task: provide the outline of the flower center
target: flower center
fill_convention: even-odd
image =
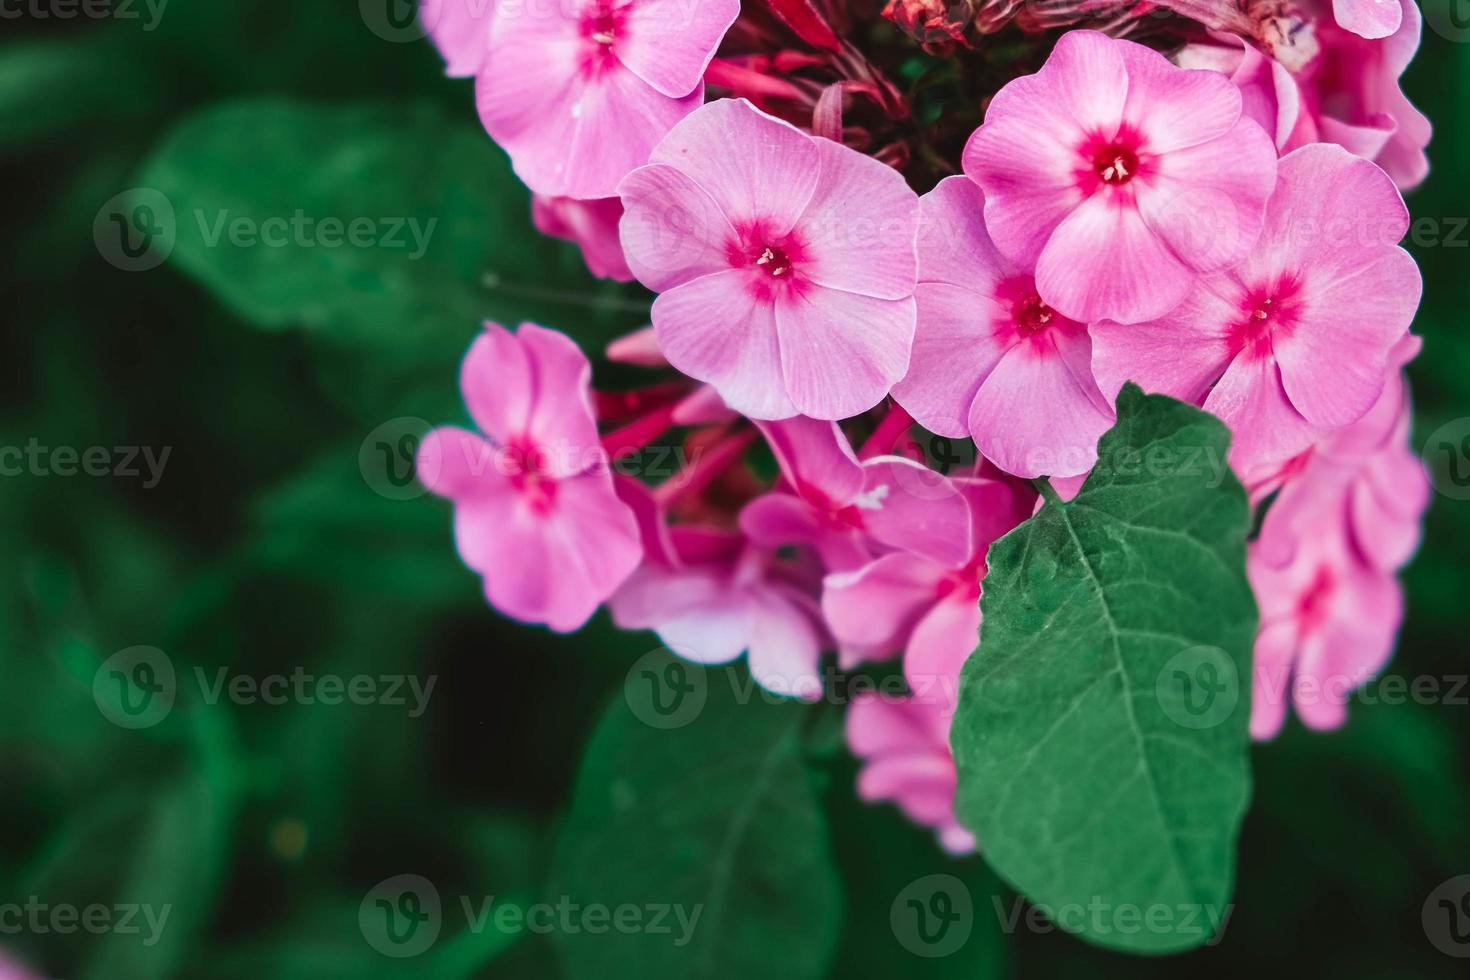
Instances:
[[[792,270],[792,264],[785,251],[778,247],[765,245],[754,260],[756,266],[764,271],[773,278],[778,279],[788,276]]]
[[[1241,299],[1240,318],[1232,328],[1232,341],[1236,350],[1248,350],[1262,355],[1271,351],[1271,337],[1278,335],[1285,336],[1296,327],[1301,305],[1298,299],[1299,285],[1294,278],[1286,277],[1273,284],[1254,289]]]
[[[1131,149],[1118,143],[1109,143],[1095,152],[1093,160],[1094,169],[1099,179],[1105,184],[1118,185],[1128,183],[1139,171],[1139,160],[1137,154]]]
[[[1015,320],[1017,328],[1023,335],[1032,336],[1045,331],[1058,317],[1054,310],[1044,303],[1039,296],[1034,293],[1020,300],[1015,309]]]
[[[546,470],[540,449],[527,439],[513,441],[507,448],[505,465],[512,485],[526,500],[533,512],[544,515],[550,512],[554,505],[557,492],[557,479]]]
[[[610,5],[598,4],[583,17],[580,25],[582,35],[595,45],[595,50],[604,56],[609,56],[619,35],[622,17],[619,12],[612,9]]]

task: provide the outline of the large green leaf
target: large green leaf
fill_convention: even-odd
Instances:
[[[979,652],[966,663],[952,740],[960,775],[958,811],[999,873],[1068,929],[1109,947],[1154,953],[1206,943],[1228,914],[1238,829],[1249,798],[1248,738],[1250,652],[1258,618],[1244,569],[1248,511],[1244,490],[1224,466],[1229,434],[1221,423],[1197,409],[1129,386],[1118,397],[1118,425],[1099,442],[1100,462],[1072,503],[1051,499],[1038,515],[991,547],[983,603],[984,621]]]
[[[801,706],[736,697],[725,673],[687,668],[695,690],[708,692],[701,708],[696,693],[688,693],[691,720],[676,712],[681,727],[657,728],[645,723],[647,704],[637,713],[621,695],[601,719],[583,759],[570,812],[558,839],[549,894],[578,908],[638,908],[641,924],[636,930],[590,933],[579,921],[552,934],[571,980],[719,980],[760,976],[773,980],[814,980],[826,974],[839,929],[839,884],[831,857],[828,832],[803,765],[799,726],[807,713]],[[673,661],[658,657],[637,666],[664,678]]]
[[[172,227],[175,239],[166,261],[196,277],[237,314],[264,328],[303,326],[328,333],[339,342],[360,343],[424,358],[458,352],[481,319],[535,319],[606,340],[618,326],[634,325],[647,311],[627,288],[591,279],[574,247],[536,234],[529,223],[529,195],[510,173],[503,156],[473,122],[455,120],[428,104],[316,105],[277,99],[253,99],[214,107],[178,123],[144,167],[136,183],[163,196],[163,200],[141,191],[137,199],[152,210],[139,216],[130,198],[120,209],[161,232],[160,249]]]

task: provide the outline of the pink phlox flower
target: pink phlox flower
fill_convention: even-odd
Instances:
[[[799,544],[814,548],[828,570],[851,569],[869,561],[876,549],[904,548],[936,556],[950,562],[961,560],[967,551],[965,500],[949,482],[918,462],[898,456],[883,456],[859,462],[837,423],[800,417],[759,424],[781,467],[783,488],[754,499],[741,513],[741,526],[751,538],[771,546]]]
[[[1255,645],[1251,732],[1256,739],[1269,739],[1279,731],[1291,703],[1304,723],[1313,729],[1334,729],[1346,720],[1346,704],[1353,690],[1377,674],[1389,660],[1403,613],[1402,591],[1394,575],[1367,562],[1355,547],[1346,513],[1339,507],[1317,506],[1311,511],[1268,511],[1260,536],[1248,552],[1248,570],[1262,620]],[[1301,491],[1316,496],[1316,489]]]
[[[872,692],[856,696],[846,716],[846,736],[849,747],[862,764],[857,783],[858,796],[869,802],[892,801],[912,822],[934,829],[941,846],[951,854],[965,854],[975,850],[976,838],[959,823],[953,811],[958,775],[948,742],[955,702],[955,684],[936,685],[922,696],[898,699]]]
[[[667,525],[655,503],[638,506],[645,534],[653,535],[648,558],[609,601],[614,621],[621,629],[652,629],[670,650],[690,661],[705,665],[727,664],[745,653],[753,680],[770,692],[812,700],[821,695],[820,659],[828,639],[814,595],[820,571],[806,554],[783,554],[751,541],[737,531],[701,525]],[[620,487],[626,496],[640,492],[629,480]]]
[[[918,318],[908,374],[893,390],[894,398],[929,430],[948,437],[972,436],[980,452],[1003,470],[1024,477],[1086,473],[1095,461],[1097,439],[1111,426],[1115,412],[1092,376],[1092,344],[1085,325],[1069,319],[1042,300],[1030,268],[1009,261],[997,250],[985,228],[985,197],[977,185],[965,177],[947,178],[921,200],[919,255]]]
[[[532,205],[533,223],[542,234],[567,240],[577,245],[590,272],[597,277],[630,283],[634,278],[624,258],[618,235],[618,225],[623,213],[621,202],[616,198],[583,201],[570,198],[551,198],[534,194]]]
[[[1241,92],[1218,72],[1179,69],[1153,50],[1088,30],[1065,33],[1039,73],[1013,80],[997,93],[963,153],[964,172],[984,189],[985,225],[999,252],[1021,268],[1034,269],[1038,292],[1047,305],[1080,324],[1101,318],[1133,323],[1158,318],[1182,301],[1198,275],[1217,271],[1241,259],[1255,244],[1275,175],[1276,152],[1262,128],[1242,112]]]
[[[977,645],[981,618],[979,604],[989,545],[1030,516],[1034,494],[1011,483],[982,477],[959,477],[951,481],[967,506],[963,524],[950,532],[967,544],[963,556],[943,560],[914,550],[892,551],[856,570],[831,572],[825,580],[821,606],[836,639],[848,649],[877,651],[881,655],[903,649],[905,675],[911,688],[918,691],[947,678],[957,678],[960,668]]]
[[[683,373],[713,385],[731,408],[755,419],[781,419],[800,414],[830,420],[853,416],[877,404],[906,370],[913,335],[917,198],[898,172],[841,144],[809,135],[741,100],[720,100],[704,106],[678,125],[619,189],[626,212],[621,225],[622,244],[631,269],[643,284],[660,293],[652,308],[653,325],[667,360]]]
[[[537,194],[587,199],[612,197],[621,179],[648,160],[649,152],[672,127],[703,103],[703,74],[719,43],[739,13],[739,0],[562,0],[535,2],[505,0],[498,6],[491,29],[489,49],[476,84],[480,118],[490,136],[509,154],[516,173]]]
[[[1126,381],[1197,404],[1226,421],[1233,433],[1230,461],[1238,473],[1248,474],[1301,453],[1326,431],[1354,423],[1376,403],[1387,379],[1389,351],[1405,334],[1419,302],[1422,285],[1417,265],[1397,243],[1408,228],[1408,213],[1396,188],[1380,168],[1334,145],[1316,143],[1297,150],[1281,159],[1279,180],[1257,248],[1238,267],[1201,279],[1180,306],[1159,320],[1140,324],[1097,323],[1092,327],[1094,372],[1104,392],[1114,395]]]
[[[461,371],[461,387],[469,412],[483,435],[452,426],[433,429],[422,441],[415,461],[420,479],[431,491],[454,502],[454,529],[458,551],[465,564],[482,576],[488,602],[509,616],[564,632],[578,629],[638,565],[643,551],[633,513],[615,494],[590,403],[590,364],[574,343],[563,334],[527,323],[516,334],[489,322],[467,352]]]

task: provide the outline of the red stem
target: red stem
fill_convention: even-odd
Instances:
[[[667,508],[686,496],[699,493],[731,465],[742,457],[757,435],[755,429],[747,429],[728,437],[673,477],[666,481],[654,491],[655,497],[663,507]]]
[[[889,412],[879,423],[872,434],[859,450],[858,457],[864,460],[891,452],[896,444],[907,431],[914,421],[911,415],[895,402],[891,404]]]

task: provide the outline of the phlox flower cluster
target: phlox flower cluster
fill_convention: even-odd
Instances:
[[[1255,657],[1254,735],[1272,737],[1291,706],[1313,728],[1341,724],[1348,695],[1388,661],[1403,608],[1396,574],[1416,548],[1428,483],[1408,445],[1409,395],[1403,369],[1419,347],[1408,331],[1420,297],[1419,270],[1400,246],[1409,217],[1400,193],[1424,178],[1428,124],[1397,87],[1422,23],[1412,1],[1170,0],[1143,31],[1134,4],[1023,5],[892,0],[881,14],[913,37],[869,30],[874,5],[811,0],[431,0],[421,11],[452,75],[473,76],[480,119],[532,193],[536,228],[577,243],[594,275],[640,283],[652,293],[648,328],[607,343],[605,356],[648,373],[641,389],[594,389],[591,360],[563,332],[487,324],[466,354],[459,385],[477,430],[440,427],[421,445],[420,479],[454,504],[455,543],[494,607],[517,619],[570,632],[605,605],[619,628],[652,631],[681,656],[711,666],[744,658],[758,684],[797,697],[820,698],[823,656],[849,671],[898,656],[914,696],[859,698],[846,717],[864,798],[893,801],[955,852],[976,846],[953,816],[955,772],[947,741],[960,668],[977,648],[988,546],[1036,512],[1041,477],[1069,496],[1092,468],[1125,381],[1204,407],[1233,430],[1229,463],[1267,515],[1248,557],[1263,616]],[[898,64],[984,55],[989,34],[1012,24],[1034,49],[1003,84],[930,112],[896,80]],[[620,465],[659,439],[683,446],[681,470],[659,481]]]

